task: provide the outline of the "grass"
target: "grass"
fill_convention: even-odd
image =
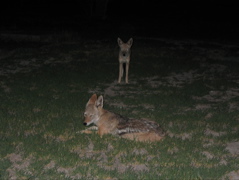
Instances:
[[[3,49],[1,57],[0,102],[0,117],[1,121],[0,132],[1,143],[0,154],[0,179],[159,179],[210,179],[229,178],[234,173],[238,179],[239,147],[234,147],[233,153],[227,143],[238,142],[239,117],[238,112],[239,107],[238,98],[239,93],[238,82],[239,75],[238,70],[239,62],[233,61],[238,57],[235,52],[230,56],[231,51],[238,51],[239,47],[233,46],[215,45],[209,42],[172,41],[166,40],[152,41],[146,41],[135,38],[133,48],[129,79],[130,85],[116,83],[118,73],[117,50],[116,41],[86,41],[54,43],[46,43],[35,46],[31,44]],[[82,123],[85,104],[93,93],[104,95],[104,105],[106,109],[131,117],[151,119],[161,124],[167,132],[167,137],[161,142],[148,144],[131,141],[108,135],[101,138],[95,134],[80,134],[79,131],[85,129]]]

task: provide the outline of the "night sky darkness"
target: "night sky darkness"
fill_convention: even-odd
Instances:
[[[34,0],[28,1],[24,0],[14,1],[9,0],[5,5],[1,5],[1,31],[23,30],[27,32],[36,30],[41,31],[64,30],[68,29],[74,31],[91,33],[99,36],[123,34],[127,36],[175,37],[180,38],[213,39],[226,39],[236,41],[239,36],[239,7],[236,2],[224,1],[211,1],[213,0],[203,1],[198,0],[186,1],[158,0],[159,1],[147,0],[140,0],[136,1],[124,0],[108,0],[107,7],[103,14],[102,12],[103,6],[98,3],[104,4],[105,0],[65,0],[60,1],[40,0]]]

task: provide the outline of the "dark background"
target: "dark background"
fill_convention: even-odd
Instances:
[[[42,0],[33,0],[29,1],[25,0],[13,1],[10,0],[1,5],[1,25],[0,32],[21,31],[28,33],[45,33],[65,30],[77,32],[84,36],[95,37],[118,36],[132,37],[136,36],[145,37],[189,38],[198,39],[207,39],[228,40],[237,42],[239,35],[239,7],[235,1],[214,1],[210,0],[206,1],[195,0],[187,1],[157,0],[159,1],[147,0],[92,0],[64,0],[60,1]]]

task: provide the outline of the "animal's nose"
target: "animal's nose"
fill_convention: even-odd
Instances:
[[[127,56],[127,51],[122,51],[122,56],[125,56],[123,57]]]
[[[86,125],[88,124],[84,122],[83,125],[87,126]]]

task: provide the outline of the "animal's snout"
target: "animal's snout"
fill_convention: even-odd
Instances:
[[[123,57],[127,56],[128,52],[127,51],[123,51],[122,54]]]
[[[87,123],[85,122],[84,121],[83,125],[87,126]]]

